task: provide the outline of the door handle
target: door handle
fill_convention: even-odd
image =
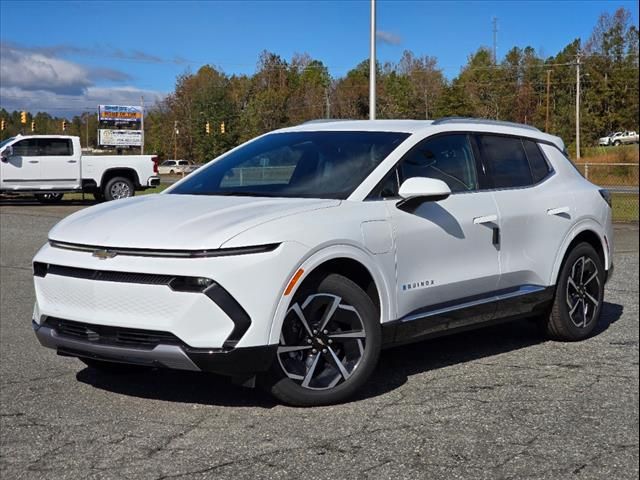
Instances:
[[[77,163],[77,161],[75,160],[68,160],[67,163]]]
[[[39,163],[39,161],[33,160],[32,160],[27,163],[35,164]]]
[[[566,206],[563,207],[553,208],[547,210],[547,215],[556,215],[569,214],[570,212],[570,207]]]
[[[476,217],[472,220],[474,224],[479,224],[496,223],[498,219],[497,215],[493,214],[495,215],[489,215]]]

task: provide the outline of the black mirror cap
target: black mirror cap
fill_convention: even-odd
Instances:
[[[451,194],[441,194],[443,195],[423,196],[418,196],[402,199],[396,203],[396,207],[401,210],[410,213],[416,210],[421,204],[428,202],[437,202],[448,198]]]

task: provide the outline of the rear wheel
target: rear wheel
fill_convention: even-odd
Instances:
[[[593,331],[598,321],[603,303],[605,273],[602,261],[593,247],[587,243],[581,243],[570,252],[561,270],[556,288],[556,292],[551,314],[543,320],[543,326],[546,334],[550,337],[558,340],[571,341],[581,340],[589,336]]]
[[[343,276],[331,274],[303,287],[293,298],[283,324],[276,359],[267,375],[261,379],[262,385],[279,400],[295,406],[310,406],[331,404],[343,401],[355,393],[368,379],[376,367],[381,347],[381,332],[378,312],[367,294],[353,282]]]
[[[622,143],[618,140],[617,140],[613,142],[613,146],[618,146]]]
[[[103,191],[104,197],[107,201],[115,200],[134,196],[135,192],[134,186],[132,181],[125,177],[114,177],[107,182]]]
[[[53,203],[57,203],[61,201],[63,198],[63,193],[45,193],[43,194],[36,194],[35,196],[37,200],[41,203],[49,204]]]

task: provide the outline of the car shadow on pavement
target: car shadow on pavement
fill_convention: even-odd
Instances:
[[[353,400],[361,400],[382,395],[400,387],[413,375],[533,346],[546,341],[533,320],[522,320],[393,348],[382,352],[377,370],[364,388]],[[111,374],[85,368],[76,374],[77,380],[99,389],[125,395],[174,402],[224,406],[272,408],[277,404],[271,397],[257,388],[252,390],[234,385],[229,378],[211,374],[159,369],[138,371],[127,374]],[[606,330],[622,316],[623,309],[621,305],[605,302],[599,323],[593,335],[597,336]]]

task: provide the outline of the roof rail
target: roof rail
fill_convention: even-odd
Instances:
[[[339,122],[344,121],[352,121],[352,119],[332,119],[327,118],[323,119],[316,119],[307,121],[302,123],[303,125],[306,124],[327,123]]]
[[[541,131],[539,129],[533,126],[514,122],[487,119],[463,117],[444,117],[434,121],[431,125],[438,125],[454,123],[469,123],[489,125],[506,126],[521,128],[537,131]]]

